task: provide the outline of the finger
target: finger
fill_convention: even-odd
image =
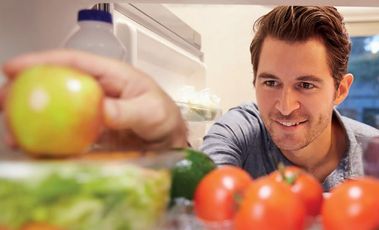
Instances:
[[[10,83],[8,82],[4,83],[6,84],[1,85],[0,90],[0,111],[4,110],[3,109],[6,95],[9,88]]]
[[[128,146],[139,143],[144,143],[141,147],[152,150],[183,147],[187,146],[187,138],[188,130],[178,111],[175,111],[176,108],[167,109],[162,107],[160,101],[156,102],[157,108],[153,104],[149,104],[142,96],[141,98],[127,101],[123,100],[106,99],[104,103],[104,110],[106,121],[106,126],[112,129],[125,130],[130,130],[136,134],[142,141],[142,142],[133,141],[128,143]],[[123,139],[123,143],[127,143],[127,140]],[[139,106],[144,104],[144,107]]]
[[[169,117],[164,107],[164,103],[159,99],[153,97],[147,94],[142,96],[127,100],[118,100],[107,98],[104,102],[104,111],[105,123],[109,128],[116,129],[131,129],[143,138],[149,140],[147,139],[151,139],[158,138],[159,135],[154,135],[154,134],[159,127],[167,122],[165,119]]]
[[[186,133],[176,133],[178,132],[174,133],[169,137],[159,140],[161,141],[149,142],[145,142],[143,147],[146,149],[151,150],[163,150],[179,148],[183,148],[188,147],[187,141],[187,137]]]
[[[171,133],[179,130],[181,136],[186,133],[186,129],[178,108],[171,100],[168,96],[162,93],[158,95],[152,94],[148,94],[128,100],[122,100],[106,99],[104,102],[104,114],[106,126],[112,129],[130,129],[146,141],[159,142],[163,139],[167,138]]]
[[[129,101],[110,98],[105,98],[103,105],[104,116],[103,116],[105,120],[104,121],[106,126],[112,129],[129,129],[130,127],[129,123],[134,122],[130,117],[133,117],[132,112],[131,114],[132,110],[128,111],[130,106],[128,105],[131,103],[129,99]]]
[[[4,137],[4,141],[6,145],[13,149],[16,149],[18,147],[16,142],[15,140],[9,132],[5,132]]]
[[[10,129],[7,117],[7,114],[4,114],[1,121],[2,123],[0,128],[1,128],[4,134],[3,138],[4,142],[7,146],[12,148],[13,149],[14,149],[18,147],[16,140],[11,132],[11,129]]]
[[[68,50],[64,49],[62,50],[56,50],[22,55],[10,60],[4,64],[3,69],[4,73],[10,78],[13,78],[26,68],[36,65],[58,65],[71,67],[91,75],[100,80],[100,82],[106,82],[105,91],[111,93],[120,94],[127,83],[129,79],[133,78],[136,74],[134,68],[124,63],[111,59],[76,50]]]

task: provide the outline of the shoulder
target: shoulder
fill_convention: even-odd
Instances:
[[[215,122],[210,131],[218,131],[223,128],[225,131],[233,133],[232,135],[240,136],[247,136],[256,135],[261,132],[265,132],[264,124],[261,118],[260,119],[259,111],[257,107],[254,103],[246,103],[232,108],[224,114]]]
[[[256,104],[252,102],[248,103],[245,103],[235,107],[231,108],[229,111],[237,111],[245,113],[250,113],[248,114],[259,116],[259,112],[258,108]]]
[[[239,106],[232,108],[222,116],[211,126],[205,139],[205,140],[210,139],[211,136],[217,137],[218,141],[222,135],[225,142],[231,142],[238,143],[242,146],[248,146],[253,139],[256,144],[259,139],[265,139],[267,131],[266,130],[263,122],[259,115],[258,107],[253,103],[246,103]]]
[[[246,122],[250,124],[253,124],[257,122],[262,123],[259,115],[259,111],[257,107],[254,103],[246,103],[232,108],[223,115],[219,121],[220,122],[242,123]]]
[[[344,116],[341,116],[342,122],[344,123],[345,127],[349,129],[353,132],[356,137],[368,137],[379,136],[379,130],[373,127],[363,123]]]
[[[265,152],[265,148],[268,137],[267,132],[259,115],[259,111],[254,103],[246,103],[231,109],[220,117],[210,128],[204,138],[201,150],[206,153],[218,164],[231,164],[246,167],[248,158],[253,162],[262,162],[261,159]],[[251,172],[259,169],[255,166],[250,169]]]

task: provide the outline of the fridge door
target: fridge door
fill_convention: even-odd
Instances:
[[[203,62],[203,54],[201,51],[201,36],[162,5],[152,4],[115,4],[113,8],[113,13],[115,20],[115,30],[118,37],[127,49],[128,56],[128,60],[131,64],[144,71],[154,78],[163,89],[171,96],[175,99],[177,93],[183,85],[191,85],[200,89],[205,87],[205,66]]]

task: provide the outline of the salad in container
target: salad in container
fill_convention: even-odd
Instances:
[[[170,164],[174,164],[177,160],[182,158],[182,152],[168,152],[154,155],[144,156],[133,159],[123,159],[110,160],[109,155],[103,158],[98,156],[94,159],[77,159],[61,161],[53,160],[6,160],[0,162],[0,209],[2,213],[0,217],[0,229],[42,229],[65,229],[72,230],[99,229],[154,229],[163,224],[166,211],[170,196],[171,181]]]

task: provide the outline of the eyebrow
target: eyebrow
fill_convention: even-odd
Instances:
[[[263,72],[264,73],[260,73],[257,77],[257,79],[279,79],[278,77],[274,75],[269,73]]]
[[[322,83],[323,81],[324,80],[319,77],[312,75],[304,75],[306,76],[301,76],[297,78],[297,80],[302,81],[309,81],[313,82]]]
[[[324,80],[319,77],[312,75],[303,75],[305,76],[300,76],[295,79],[298,81],[307,81],[320,83],[324,82],[322,81]],[[257,79],[269,79],[280,80],[280,78],[274,75],[269,73],[263,72],[258,75]]]

